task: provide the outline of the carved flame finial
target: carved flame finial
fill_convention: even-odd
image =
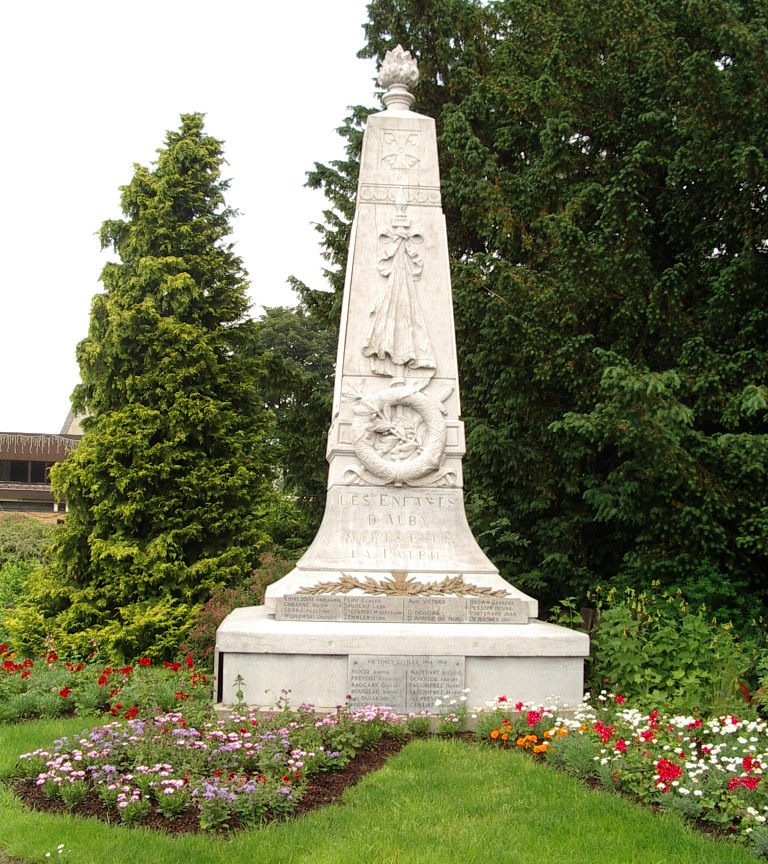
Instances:
[[[412,58],[410,52],[404,50],[400,44],[394,49],[388,51],[385,56],[380,69],[378,79],[378,84],[388,90],[382,98],[387,110],[409,110],[415,98],[410,91],[417,84],[419,75],[416,60]]]

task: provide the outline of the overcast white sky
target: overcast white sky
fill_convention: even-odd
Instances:
[[[0,229],[0,432],[58,432],[69,409],[69,396],[79,377],[74,346],[87,334],[91,297],[102,289],[98,279],[104,260],[96,233],[104,219],[119,217],[119,187],[131,181],[133,163],[150,164],[168,129],[178,128],[180,113],[206,112],[206,131],[223,141],[231,185],[227,202],[243,214],[234,223],[233,239],[250,277],[255,312],[260,305],[293,305],[297,301],[285,281],[292,274],[316,288],[327,287],[321,275],[323,263],[312,222],[320,221],[325,200],[321,193],[303,188],[305,173],[315,163],[342,157],[344,145],[335,132],[352,104],[375,105],[374,63],[355,58],[363,43],[366,0],[294,0],[290,3],[194,0],[69,0],[7,0],[0,12],[0,79],[2,83],[0,154],[4,174]]]

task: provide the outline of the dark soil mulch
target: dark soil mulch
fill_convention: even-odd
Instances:
[[[314,777],[294,811],[294,817],[340,800],[344,791],[358,782],[363,776],[382,767],[386,761],[403,747],[406,741],[402,740],[382,739],[375,749],[359,751],[355,758],[342,770],[323,773]],[[173,835],[200,832],[197,808],[190,808],[177,818],[170,821],[155,809],[141,821],[141,825]],[[28,806],[35,810],[54,813],[66,813],[70,812],[61,801],[49,801],[31,779],[14,781],[13,788]],[[78,816],[96,818],[111,824],[119,823],[119,818],[105,809],[98,796],[94,792],[73,812]],[[238,820],[234,819],[222,826],[223,831],[231,832],[242,827]]]

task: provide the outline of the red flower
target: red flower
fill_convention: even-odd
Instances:
[[[163,666],[165,669],[169,669],[174,672],[178,672],[181,667],[181,663],[178,662],[164,661]]]
[[[131,720],[137,716],[138,712],[138,707],[134,705],[124,713],[125,719]],[[117,706],[120,707],[122,706]]]
[[[652,741],[655,737],[655,732],[649,729],[644,731],[640,733],[640,738],[644,741]]]
[[[617,741],[615,747],[616,750],[623,753],[627,750],[627,745],[624,739],[619,738]]]
[[[133,671],[133,667],[131,666],[125,666],[120,669],[121,673],[126,676],[130,675]]]
[[[506,703],[507,701],[507,697],[505,696],[499,696],[497,700],[498,703]]]
[[[541,721],[542,717],[540,713],[532,710],[527,713],[526,722],[529,727],[533,727]]]
[[[753,756],[749,755],[744,757],[742,761],[743,769],[746,771],[750,771],[755,770],[761,767],[761,762],[753,757]]]
[[[59,695],[63,698],[67,698],[71,692],[71,688],[67,687],[63,688],[59,690]]]
[[[186,664],[188,669],[190,669],[190,670],[194,668],[194,661],[192,656],[191,654],[186,656],[185,661]]]
[[[152,665],[152,659],[148,657],[142,657],[139,661],[139,665],[143,667],[148,667]]]
[[[616,696],[615,694],[615,700],[616,704],[622,705],[625,704],[626,700],[624,696],[622,695],[617,694]]]
[[[29,669],[24,670],[19,678],[24,679],[31,675],[31,671]]]
[[[9,647],[8,643],[3,643],[1,644],[0,645],[0,653],[2,653],[7,652]]]
[[[602,720],[598,720],[594,727],[594,731],[600,735],[602,744],[606,744],[611,737],[616,727],[614,726],[605,726]]]
[[[678,765],[670,760],[662,758],[655,765],[660,781],[668,783],[679,778],[682,774],[682,768]]]
[[[186,695],[183,690],[182,690],[175,692],[176,699],[180,700],[185,700],[189,698],[190,698],[187,693]]]
[[[107,674],[101,674],[98,679],[97,682],[99,686],[105,686],[108,684],[109,680]]]
[[[58,656],[56,652],[52,651],[47,654],[46,658],[46,662],[51,663],[52,663],[58,660]]]
[[[110,713],[114,715],[115,715],[119,712],[118,711],[122,709],[122,704],[118,703],[115,704],[115,705],[110,708]]]
[[[741,785],[748,789],[752,790],[756,789],[759,783],[761,778],[756,776],[747,777],[741,778]]]

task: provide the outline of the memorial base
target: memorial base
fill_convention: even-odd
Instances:
[[[271,708],[286,690],[290,704],[310,703],[321,710],[345,704],[350,696],[352,706],[385,705],[398,713],[435,711],[435,699],[467,697],[468,706],[480,706],[502,694],[515,701],[577,705],[583,698],[583,661],[590,651],[587,635],[534,619],[525,624],[367,623],[339,621],[274,620],[265,606],[236,608],[221,624],[217,633],[214,698],[217,703],[236,704],[238,691],[248,707]]]

